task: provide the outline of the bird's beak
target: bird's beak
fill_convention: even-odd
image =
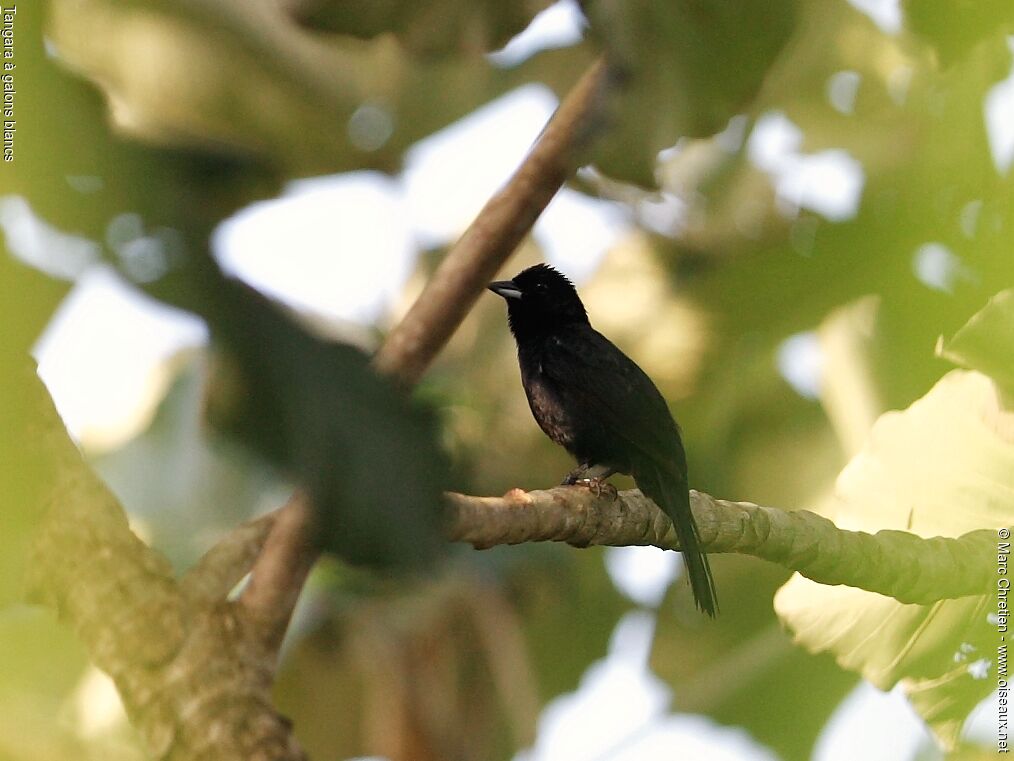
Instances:
[[[521,299],[522,292],[511,279],[504,281],[498,281],[490,283],[487,287],[489,290],[505,299]]]

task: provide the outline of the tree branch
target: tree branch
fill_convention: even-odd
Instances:
[[[298,489],[286,504],[274,513],[274,525],[253,567],[251,580],[239,601],[258,630],[265,647],[276,652],[280,646],[303,585],[318,556],[313,544],[313,514],[307,496]]]
[[[225,598],[238,579],[244,575],[275,517],[267,516],[242,526],[205,556],[195,571],[178,583],[167,559],[132,534],[120,503],[83,460],[69,439],[40,381],[35,377],[32,392],[39,401],[37,429],[47,435],[60,463],[60,482],[54,486],[51,505],[33,545],[27,580],[30,598],[53,607],[72,626],[97,666],[113,677],[133,726],[137,729],[150,756],[157,759],[215,758],[224,761],[306,761],[291,733],[289,722],[273,708],[271,690],[276,653],[265,648],[242,609]]]
[[[280,509],[243,524],[234,529],[211,548],[201,558],[180,580],[181,593],[189,600],[195,603],[203,602],[210,603],[225,599],[249,571],[263,548]]]
[[[381,373],[395,378],[408,388],[414,386],[468,312],[479,295],[524,237],[575,167],[578,150],[590,136],[606,81],[607,67],[601,58],[591,66],[567,96],[538,139],[530,153],[505,187],[488,201],[477,217],[443,260],[406,316],[390,333],[375,357],[375,365]]]
[[[929,604],[944,599],[986,594],[995,578],[996,533],[992,530],[972,531],[958,538],[925,538],[903,531],[883,530],[873,534],[843,530],[828,519],[806,510],[790,511],[719,499],[691,490],[692,509],[700,531],[702,548],[709,552],[746,554],[775,562],[820,583],[852,586],[890,596],[904,603]],[[449,538],[481,548],[535,541],[561,541],[577,546],[602,545],[618,546],[651,545],[667,549],[679,548],[670,519],[637,490],[622,491],[614,501],[581,487],[561,487],[545,491],[512,490],[500,498],[449,494]]]

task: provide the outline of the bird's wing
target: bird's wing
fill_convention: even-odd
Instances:
[[[574,395],[580,409],[593,409],[606,434],[622,439],[666,469],[685,478],[686,468],[685,455],[677,427],[662,395],[642,369],[606,338],[588,326],[575,336],[560,335],[544,358],[544,369],[566,393]]]

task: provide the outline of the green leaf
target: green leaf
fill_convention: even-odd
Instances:
[[[0,394],[4,400],[0,407],[0,479],[6,486],[0,533],[0,608],[21,599],[24,593],[24,578],[31,540],[48,504],[51,485],[59,476],[66,458],[77,455],[73,445],[65,434],[51,400],[36,372],[36,365],[28,353],[65,289],[65,285],[51,280],[19,263],[0,244],[0,319],[4,326],[4,337],[0,344]]]
[[[842,528],[869,531],[900,528],[924,536],[956,536],[973,529],[1014,524],[1014,414],[1003,409],[991,379],[975,371],[952,371],[906,411],[887,413],[879,418],[864,449],[851,461],[838,478],[834,497],[822,511]],[[797,642],[813,652],[831,651],[841,666],[859,673],[884,690],[902,681],[915,706],[945,744],[952,745],[968,712],[995,687],[996,626],[986,618],[995,605],[994,591],[985,588],[981,596],[943,601],[931,606],[902,605],[893,599],[852,588],[822,586],[796,575],[777,593],[774,606],[783,623],[792,631]],[[968,665],[983,658],[991,663],[988,678],[978,678]]]
[[[795,27],[796,3],[786,0],[773,3],[762,0],[682,0],[678,2],[597,0],[584,6],[591,25],[591,34],[606,51],[616,74],[617,93],[610,105],[608,133],[597,147],[594,162],[609,176],[653,187],[655,155],[684,137],[700,137],[720,131],[731,117],[742,111],[758,90]]]
[[[31,166],[17,186],[46,221],[102,242],[121,214],[135,213],[146,231],[167,233],[174,244],[163,249],[166,274],[142,287],[152,297],[199,315],[207,322],[217,355],[217,422],[237,439],[308,490],[319,513],[323,546],[349,560],[387,565],[416,564],[431,558],[444,547],[439,523],[448,464],[438,446],[435,421],[374,374],[364,352],[311,335],[282,308],[238,282],[225,277],[211,258],[208,242],[217,223],[253,198],[272,192],[277,172],[239,158],[220,141],[215,152],[187,153],[128,143],[109,134],[96,93],[58,71],[42,49],[42,37],[29,34],[38,14],[24,19],[25,42],[20,47],[36,87],[25,102],[27,115],[46,114],[53,125],[62,122],[65,108],[72,108],[79,142],[62,137],[47,142],[48,127],[40,117],[38,134],[19,143],[18,166]],[[175,71],[188,82],[177,105],[183,106],[187,97],[207,92],[198,80],[200,55],[192,67],[173,57],[191,49],[177,25],[145,8],[113,6],[89,0],[84,5],[57,3],[49,20],[57,47],[72,59],[76,44],[88,49],[117,76],[139,71],[133,58],[117,58],[118,44],[128,45],[149,38],[167,46],[148,51],[153,55],[166,54],[145,71],[159,72],[161,98],[172,88],[166,72]],[[68,175],[96,176],[102,181],[96,193],[77,192],[66,179]],[[214,54],[227,57],[233,51],[225,41],[216,46],[205,40]],[[68,17],[85,23],[66,39]],[[235,108],[237,103],[221,93],[216,107]],[[299,137],[316,131],[297,119]],[[104,20],[114,24],[106,30],[86,26]],[[160,137],[172,144],[178,135],[167,129]],[[103,252],[112,264],[124,265],[109,251]],[[298,145],[297,132],[284,139]],[[237,73],[228,66],[218,74]],[[197,107],[187,118],[203,113]],[[209,30],[194,28],[198,36]]]
[[[234,0],[174,3],[138,2],[125,5],[107,0],[53,3],[47,31],[61,63],[98,86],[107,99],[112,123],[118,131],[143,142],[233,156],[252,156],[289,177],[373,168],[396,172],[407,147],[513,87],[539,78],[562,91],[572,83],[591,54],[580,46],[548,55],[509,71],[498,68],[482,57],[522,28],[545,2],[474,7],[467,3],[448,3],[445,9],[405,4],[306,4],[296,11],[310,16],[292,17],[282,5],[270,4],[254,7]],[[146,66],[137,66],[132,51],[144,50]],[[300,22],[341,32],[323,32],[301,26]],[[439,9],[454,15],[433,17]]]
[[[1014,6],[1007,0],[953,0],[943,3],[932,0],[905,0],[904,7],[906,26],[930,42],[937,50],[942,63],[949,65],[966,55],[972,47],[987,38],[999,39],[1014,27]]]
[[[984,308],[976,314],[948,340],[938,341],[937,354],[969,369],[977,370],[989,376],[1008,393],[1014,392],[1014,289],[1008,289],[994,296]]]

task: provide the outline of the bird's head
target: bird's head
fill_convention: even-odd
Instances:
[[[508,317],[511,330],[516,337],[549,333],[559,328],[577,324],[588,324],[587,314],[574,286],[563,274],[546,264],[538,264],[522,271],[511,280],[492,282],[487,288],[506,300],[508,308]]]

